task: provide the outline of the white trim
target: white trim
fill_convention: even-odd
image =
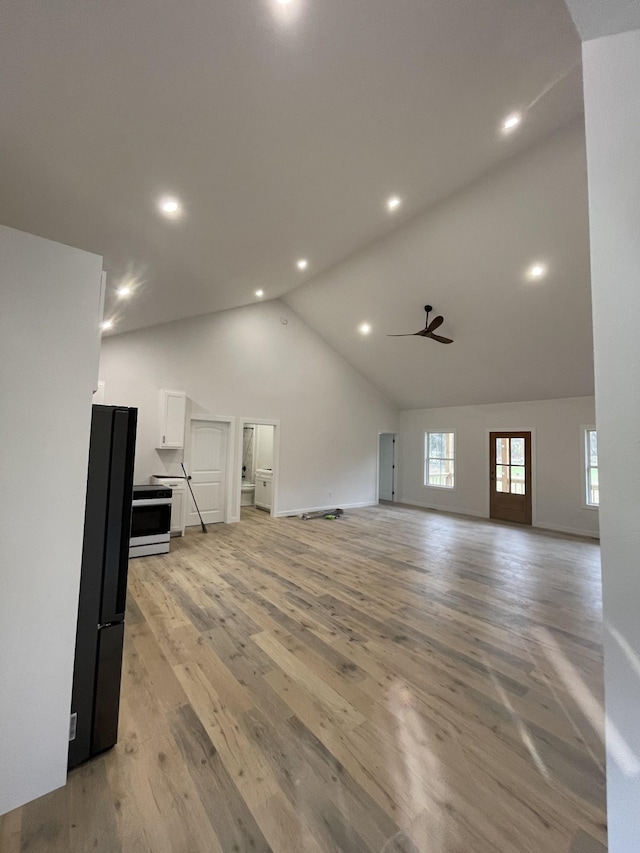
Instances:
[[[277,517],[282,517],[297,516],[304,513],[315,512],[329,512],[337,508],[335,504],[329,506],[319,507],[311,507],[281,511],[274,514]],[[375,506],[378,504],[367,500],[367,502],[362,502],[345,504],[341,504],[340,508],[345,509],[351,509]]]
[[[230,521],[235,523],[240,521],[241,509],[242,466],[243,428],[249,425],[258,426],[262,425],[274,427],[273,440],[273,469],[272,492],[272,506],[269,514],[273,517],[284,515],[277,511],[279,496],[280,450],[280,419],[239,417],[237,421],[236,442],[238,452],[236,457],[232,483],[234,492],[233,509],[231,514]]]
[[[220,415],[201,413],[195,414],[191,413],[189,417],[189,421],[202,421],[223,422],[233,424],[236,420],[235,416]]]
[[[434,489],[451,493],[457,492],[458,484],[458,466],[457,462],[458,450],[458,445],[457,428],[436,429],[423,429],[422,444],[422,467],[421,484],[423,489]],[[454,444],[453,465],[453,478],[454,482],[453,486],[444,486],[428,484],[425,481],[427,474],[427,447],[426,436],[432,434],[448,434],[454,434]]]
[[[410,503],[400,502],[399,507],[415,508],[429,510],[455,516],[467,516],[475,518],[479,518],[491,523],[501,524],[502,522],[498,519],[493,519],[481,512],[467,509],[453,509],[449,507],[429,505],[413,501]],[[574,528],[542,522],[530,525],[514,525],[525,530],[529,527],[535,527],[537,530],[562,533],[579,536],[595,540],[599,540],[599,536],[596,532],[579,528]]]
[[[531,525],[541,530],[548,530],[552,532],[558,532],[581,536],[596,540],[600,539],[599,533],[594,531],[590,531],[579,528],[575,528],[543,522]]]
[[[531,479],[532,501],[532,516],[531,527],[537,527],[537,449],[536,428],[523,426],[514,428],[496,427],[486,428],[485,432],[486,436],[485,441],[485,460],[486,494],[485,500],[486,512],[486,517],[490,519],[490,493],[491,489],[489,477],[490,475],[490,436],[492,432],[499,433],[508,433],[529,432],[531,435]]]
[[[407,503],[403,501],[400,505],[407,507],[413,507],[441,512],[453,515],[459,515],[468,516],[490,520],[488,516],[482,512],[463,508],[453,508],[449,506],[438,506],[431,503],[430,504],[414,501]]]
[[[97,384],[97,388],[93,391],[92,404],[96,404],[105,405],[106,385],[104,380],[98,380]]]
[[[191,444],[191,429],[193,422],[227,423],[227,440],[224,515],[223,523],[229,523],[233,520],[232,515],[233,508],[232,499],[233,488],[231,479],[233,468],[233,462],[235,454],[235,441],[236,437],[234,429],[236,418],[232,416],[197,414],[190,414],[188,420],[189,431],[188,442],[185,435],[184,460],[184,465],[188,472],[190,468]],[[185,498],[187,502],[185,509],[185,518],[186,520],[189,495],[188,484]]]

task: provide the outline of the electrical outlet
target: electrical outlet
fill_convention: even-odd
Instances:
[[[70,715],[70,719],[69,740],[70,742],[75,740],[77,732],[77,712]]]
[[[331,490],[329,490],[329,497],[330,499],[333,495],[333,491]]]

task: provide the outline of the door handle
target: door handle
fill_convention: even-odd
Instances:
[[[490,479],[491,481],[495,481],[496,477],[495,473],[492,472],[490,475]]]

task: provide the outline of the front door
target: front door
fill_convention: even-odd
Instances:
[[[200,513],[205,524],[224,522],[225,518],[226,472],[228,424],[219,422],[193,420],[191,426],[190,463],[191,485]],[[189,493],[186,526],[199,525],[200,521],[193,499]]]
[[[530,525],[532,521],[531,464],[531,432],[491,432],[490,437],[490,518]]]

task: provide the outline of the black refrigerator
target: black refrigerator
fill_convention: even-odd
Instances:
[[[117,739],[131,514],[137,409],[111,406],[93,405],[92,413],[80,588],[72,696],[69,759],[69,769],[116,744]]]

